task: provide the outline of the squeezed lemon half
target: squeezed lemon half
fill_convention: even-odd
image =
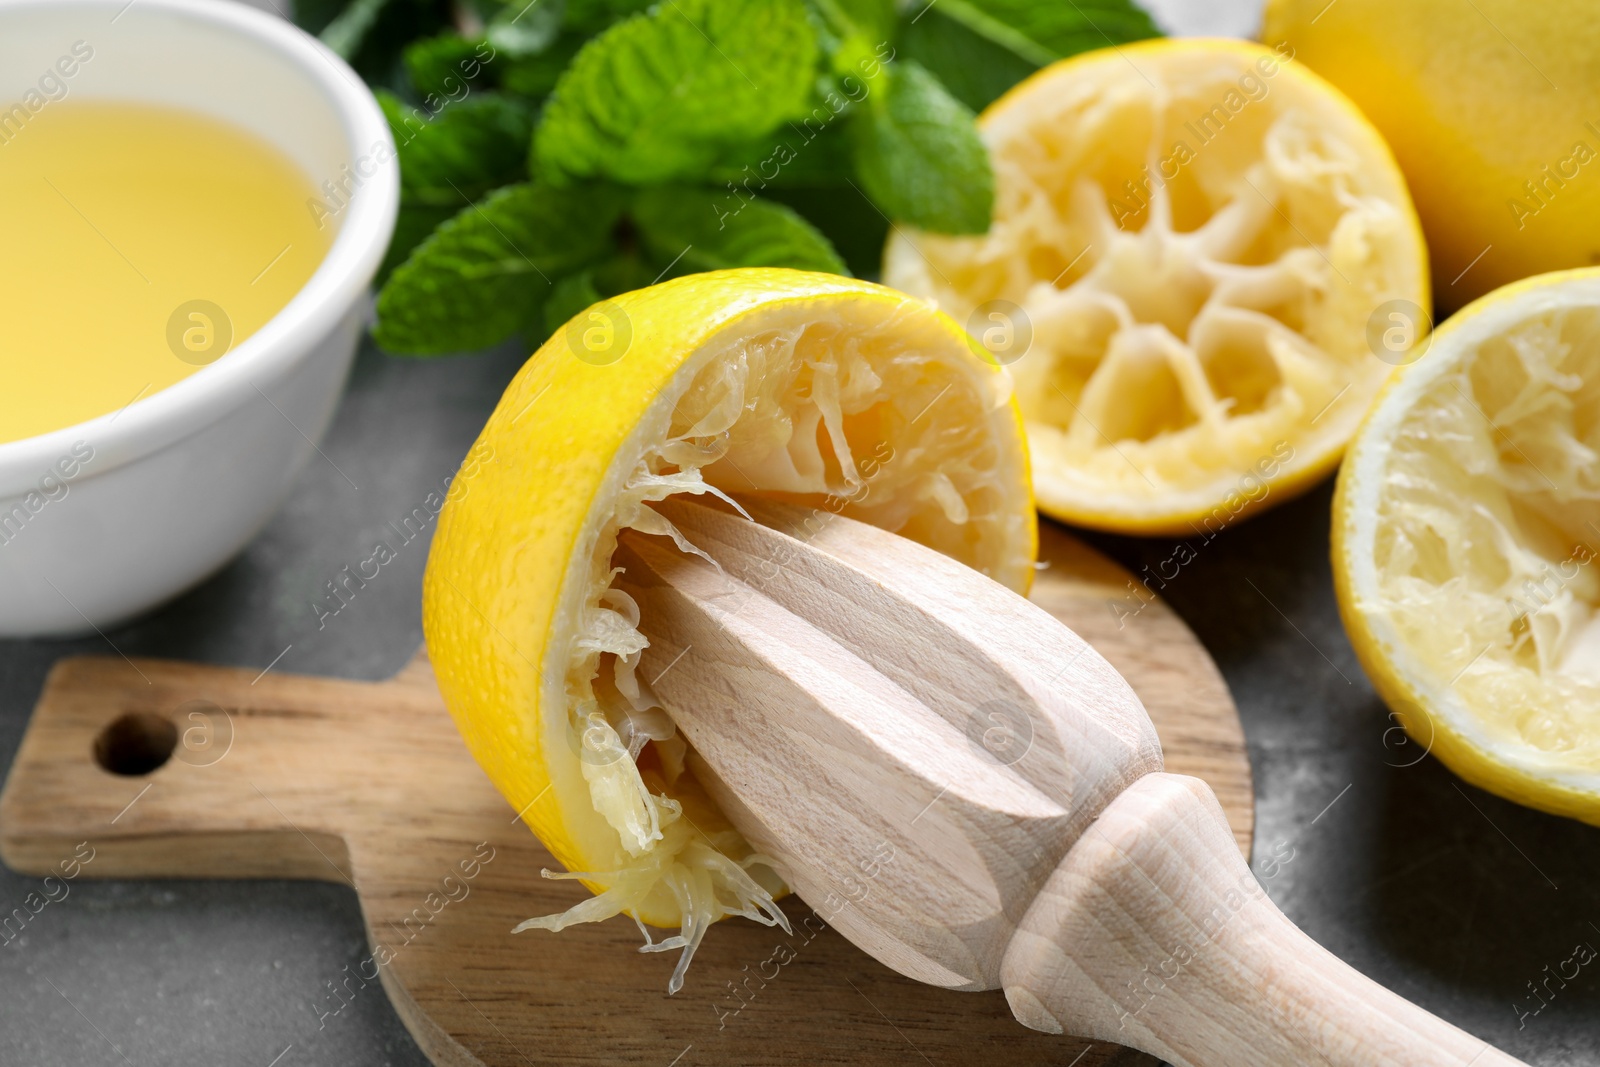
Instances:
[[[1392,366],[1368,345],[1368,323],[1392,304],[1419,336],[1427,331],[1427,258],[1410,197],[1386,144],[1342,94],[1280,53],[1236,40],[1160,40],[1084,54],[1041,70],[990,107],[979,122],[997,174],[994,226],[979,238],[896,231],[886,249],[884,275],[890,285],[934,299],[1010,367],[1027,422],[1039,507],[1066,522],[1131,533],[1208,534],[1250,510],[1280,501],[1329,472]]]
[[[759,492],[827,508],[913,538],[1024,592],[1031,578],[1037,538],[1022,427],[1006,375],[972,351],[964,331],[926,303],[878,285],[833,276],[772,268],[691,275],[595,305],[546,342],[513,380],[479,438],[475,472],[457,485],[441,516],[424,580],[424,628],[442,693],[476,759],[553,855],[596,894],[564,913],[523,923],[553,930],[622,913],[681,933],[651,947],[683,949],[669,987],[675,991],[707,926],[728,914],[781,923],[774,900],[785,887],[717,810],[685,766],[686,745],[635,669],[646,643],[637,607],[613,582],[612,556],[622,528],[684,540],[650,505],[677,493]]]
[[[1410,735],[1469,782],[1530,806],[1600,824],[1600,461],[1600,270],[1588,269],[1535,277],[1494,292],[1463,309],[1434,334],[1428,351],[1381,396],[1351,448],[1339,478],[1333,532],[1333,563],[1341,613],[1363,666]]]

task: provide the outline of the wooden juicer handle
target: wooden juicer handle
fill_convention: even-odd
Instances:
[[[1212,791],[1197,778],[1159,773],[1146,776],[1113,801],[1070,850],[1020,922],[1002,963],[1001,982],[1016,1018],[1030,1027],[1129,1044],[1175,1064],[1204,1065],[1468,1065],[1492,1067],[1521,1063],[1366,978],[1303,933],[1272,903],[1240,857]]]
[[[1198,779],[1164,773],[1154,728],[1126,681],[1076,635],[1024,598],[929,548],[837,515],[766,501],[740,501],[756,522],[721,507],[675,498],[658,506],[699,554],[626,530],[616,557],[650,643],[638,672],[692,744],[694,772],[743,834],[808,902],[840,904],[831,921],[845,936],[888,966],[921,981],[953,989],[1003,989],[1018,1020],[1032,1028],[1118,1042],[1191,1067],[1504,1065],[1518,1062],[1372,982],[1303,935],[1270,901],[1240,856],[1215,795]]]

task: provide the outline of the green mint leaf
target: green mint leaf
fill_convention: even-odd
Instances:
[[[449,206],[401,204],[397,217],[395,229],[375,280],[375,285],[381,287],[395,268],[408,258],[412,250],[443,223],[457,213],[456,208]]]
[[[696,187],[662,186],[641,191],[635,201],[631,215],[644,245],[654,259],[667,266],[672,276],[704,271],[742,267],[779,266],[847,275],[848,270],[825,237],[791,209],[769,201]]]
[[[654,0],[567,0],[564,19],[564,26],[585,36],[591,36],[600,32],[623,18],[644,12]]]
[[[881,49],[890,57],[894,53],[890,43],[896,35],[896,5],[894,0],[806,0],[818,29],[819,44],[834,73],[843,76],[854,73],[859,62]]]
[[[543,324],[546,337],[552,335],[576,315],[602,300],[604,296],[595,285],[594,270],[590,269],[567,276],[554,284],[543,308]]]
[[[587,38],[583,35],[565,30],[546,50],[535,55],[503,58],[497,67],[501,88],[509,92],[532,98],[543,97],[550,93]]]
[[[1037,70],[1039,65],[1018,55],[1004,46],[973,32],[956,20],[944,17],[936,6],[916,23],[907,27],[898,53],[904,61],[915,61],[936,75],[951,94],[975,111],[980,111]]]
[[[906,25],[901,44],[901,57],[919,62],[933,72],[957,99],[979,111],[1041,66],[1087,50],[1161,35],[1149,16],[1129,0],[1076,0],[1072,3],[1040,3],[1035,0],[942,0],[925,8]]]
[[[544,337],[552,335],[575,316],[599,301],[651,285],[660,274],[659,268],[646,264],[637,254],[629,253],[616,256],[596,266],[565,277],[554,284],[543,310]]]
[[[850,80],[877,77],[877,68],[894,56],[894,38],[896,34],[896,3],[892,0],[805,0],[818,30],[818,39],[831,74],[850,85]]]
[[[728,148],[768,134],[786,120],[803,115],[812,85],[817,57],[816,34],[801,0],[673,0],[613,26],[583,48],[558,82],[545,109],[537,137],[538,170],[556,182],[597,175],[633,185],[701,178]]]
[[[500,9],[489,21],[485,31],[488,42],[498,51],[502,51],[513,57],[535,55],[544,51],[554,42],[562,27],[565,6],[557,0],[533,0],[525,3],[514,2]]]
[[[496,50],[484,40],[465,38],[452,31],[418,40],[407,46],[402,56],[413,90],[425,101],[431,98],[436,101],[461,100],[465,93],[485,88],[491,81],[491,66],[497,58]]]
[[[893,53],[892,47],[885,43],[859,61],[856,72],[839,77],[830,72],[817,78],[804,115],[787,121],[766,136],[728,148],[705,176],[714,184],[736,183],[749,192],[760,192],[769,187],[844,186],[851,167],[846,118],[873,93],[884,91],[888,85],[887,60]]]
[[[890,66],[887,90],[869,95],[866,107],[852,117],[850,127],[857,175],[865,191],[891,217],[934,232],[960,234],[985,232],[990,224],[994,194],[994,179],[986,149],[979,138],[972,112],[947,92],[937,79],[918,64],[907,62]]]
[[[661,275],[661,267],[647,262],[639,252],[632,251],[614,257],[600,264],[592,272],[594,283],[604,298],[651,286]]]
[[[546,337],[553,334],[574,317],[601,300],[650,286],[661,274],[660,268],[646,263],[636,254],[631,252],[616,256],[594,267],[566,277],[556,283],[545,305],[543,322]]]
[[[768,137],[734,147],[713,165],[708,174],[709,180],[719,187],[736,187],[750,194],[759,194],[768,189],[801,186],[844,186],[851,167],[850,145],[844,131],[846,124],[840,117],[826,123],[787,124]]]
[[[842,38],[854,35],[860,35],[874,44],[892,39],[895,35],[897,16],[896,0],[809,0],[812,7],[833,33]]]
[[[863,194],[846,184],[842,187],[772,187],[765,196],[796,211],[825,237],[843,259],[848,270],[857,276],[872,277],[881,270],[885,243],[889,235],[889,223],[880,210]]]
[[[1003,42],[1006,29],[1041,47],[1039,65],[1093,49],[1162,35],[1150,16],[1130,0],[1074,0],[1070,3],[1041,3],[1036,0],[957,0],[953,5],[943,2],[945,16],[963,21],[969,28]]]
[[[612,248],[612,231],[625,201],[615,189],[592,185],[583,189],[559,189],[523,183],[498,190],[441,225],[393,273],[378,295],[375,341],[393,354],[433,355],[487,348],[540,320],[552,280],[579,271],[604,258]]]
[[[458,102],[448,103],[431,119],[424,110],[410,107],[391,94],[381,91],[377,94],[396,141],[400,165],[402,203],[419,206],[447,207],[452,213],[494,188],[523,179],[534,116],[524,104],[487,92],[473,93]]]

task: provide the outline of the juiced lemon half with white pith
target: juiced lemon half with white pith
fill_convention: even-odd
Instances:
[[[786,270],[740,270],[694,275],[619,297],[587,310],[536,352],[507,390],[479,440],[487,460],[451,494],[431,549],[424,589],[424,625],[441,690],[474,756],[558,860],[597,894],[562,914],[531,923],[551,929],[626,913],[655,926],[681,928],[658,947],[684,949],[670,987],[675,990],[707,925],[729,914],[779,922],[774,900],[784,887],[715,808],[685,766],[685,744],[635,668],[646,643],[636,604],[612,582],[617,533],[624,527],[682,540],[650,504],[677,493],[761,493],[826,507],[930,545],[1019,591],[1030,581],[1037,539],[1021,422],[1005,375],[973,352],[962,329],[924,302],[867,282]]]
[[[1167,39],[1085,54],[1045,68],[990,107],[979,121],[997,176],[994,224],[984,237],[950,237],[903,231],[890,238],[883,270],[887,284],[934,299],[1011,367],[1028,427],[1039,507],[1067,521],[1125,532],[1207,534],[1251,508],[1278,501],[1330,471],[1394,361],[1377,357],[1368,340],[1368,322],[1398,309],[1414,337],[1426,332],[1429,300],[1425,249],[1406,188],[1385,142],[1341,93],[1276,51],[1236,41]]]
[[[1414,739],[1472,783],[1528,805],[1600,824],[1600,269],[1543,275],[1493,292],[1459,312],[1434,335],[1428,352],[1382,395],[1353,444],[1340,475],[1335,508],[1333,563],[1341,611],[1362,664]]]

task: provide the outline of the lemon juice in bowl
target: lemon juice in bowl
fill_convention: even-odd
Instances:
[[[51,103],[20,123],[0,120],[0,228],[14,253],[0,258],[0,444],[35,436],[120,410],[193,374],[257,331],[301,289],[325,256],[337,227],[307,205],[319,203],[312,180],[281,151],[248,131],[193,111],[144,103],[74,99]]]

